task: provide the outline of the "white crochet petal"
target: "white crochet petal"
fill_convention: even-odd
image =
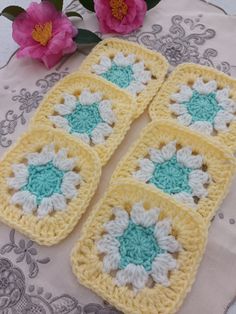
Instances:
[[[134,76],[135,80],[140,82],[144,84],[147,84],[151,79],[151,72],[146,70],[142,71],[139,72],[137,70],[134,74]]]
[[[236,102],[233,102],[235,101],[228,99],[230,100],[226,100],[218,104],[220,107],[226,111],[228,111],[228,112],[233,114],[236,113]]]
[[[196,207],[196,205],[192,196],[192,195],[186,192],[182,192],[172,195],[173,196],[175,200],[184,204],[188,207],[195,209]]]
[[[7,179],[7,183],[9,187],[14,189],[17,190],[21,188],[27,184],[28,180],[28,168],[23,164],[13,164],[12,167],[12,169],[15,175],[15,177],[12,177]]]
[[[122,270],[119,270],[116,275],[116,281],[119,286],[123,286],[127,284],[132,284],[134,289],[135,290],[139,290],[144,288],[148,280],[148,274],[142,265],[140,265],[128,264],[126,268]]]
[[[115,208],[114,207],[113,212],[117,219],[110,221],[104,225],[104,229],[112,236],[114,237],[118,237],[122,235],[127,228],[129,223],[129,217],[128,213],[124,210],[119,208]]]
[[[106,56],[102,56],[100,62],[100,64],[96,64],[92,66],[92,68],[93,72],[94,72],[99,75],[100,75],[106,72],[111,68],[112,64],[111,59]]]
[[[140,73],[140,71],[144,71],[145,70],[145,66],[143,61],[139,61],[141,62],[138,62],[134,64],[133,63],[132,69],[135,75],[135,73]]]
[[[22,206],[24,212],[27,213],[32,213],[32,211],[36,209],[37,206],[36,201],[36,197],[28,191],[19,191],[12,195],[11,202],[13,204],[17,204]]]
[[[92,130],[91,136],[92,142],[95,144],[103,144],[105,142],[105,138],[109,136],[113,131],[113,128],[108,125],[109,124],[103,123],[99,123],[93,131]]]
[[[214,120],[214,127],[217,131],[226,132],[228,129],[228,124],[234,120],[235,118],[236,117],[232,114],[226,111],[220,110],[217,114]]]
[[[104,272],[105,272],[109,273],[110,271],[118,269],[120,261],[120,255],[117,251],[116,253],[108,254],[104,256],[103,261],[103,268]]]
[[[36,210],[37,206],[36,199],[35,195],[32,194],[28,196],[25,200],[22,208],[25,213],[30,214],[35,210]]]
[[[115,253],[113,254],[119,253],[119,249],[120,243],[117,239],[108,234],[107,234],[103,236],[96,244],[97,249],[99,253],[104,253],[111,254]]]
[[[84,142],[88,144],[90,143],[90,138],[88,134],[84,133],[72,133],[73,136],[77,137]]]
[[[220,90],[217,90],[216,93],[216,99],[218,103],[221,103],[229,100],[230,93],[230,89],[228,88],[224,88]]]
[[[65,197],[61,194],[57,193],[55,193],[51,196],[51,200],[53,205],[53,209],[57,211],[62,211],[66,209],[66,205],[67,206]]]
[[[63,180],[61,186],[61,191],[65,198],[68,199],[73,199],[77,194],[77,190],[74,183],[70,183],[67,181]]]
[[[58,104],[54,106],[54,110],[61,115],[65,115],[70,114],[74,111],[74,109],[70,107],[63,104]]]
[[[197,92],[201,94],[205,94],[205,95],[216,91],[217,87],[217,84],[215,80],[210,81],[206,83],[204,83],[202,78],[198,78],[194,84],[193,87]]]
[[[161,152],[162,156],[164,160],[169,160],[175,155],[176,151],[176,142],[174,141],[171,142],[162,147]]]
[[[114,112],[113,111],[111,107],[111,102],[107,100],[105,101],[100,102],[99,107],[98,105],[100,115],[103,120],[104,121],[109,124],[111,125],[116,121],[116,117]]]
[[[162,254],[156,257],[152,264],[152,270],[151,275],[154,281],[161,284],[165,286],[169,286],[168,272],[177,268],[177,262],[170,254],[166,253],[164,254]]]
[[[133,173],[133,176],[138,180],[144,182],[146,182],[152,178],[153,173],[155,169],[155,164],[154,166],[153,162],[146,158],[145,158],[141,160],[140,159],[139,164],[141,169]]]
[[[163,249],[169,252],[173,253],[179,251],[180,247],[180,246],[177,240],[172,235],[166,236],[162,235],[164,236],[159,237],[158,241],[158,245]]]
[[[210,135],[213,131],[213,127],[211,123],[206,121],[197,121],[190,125],[190,128],[195,131],[197,131],[203,134]]]
[[[131,211],[130,216],[132,220],[135,224],[140,225],[145,227],[149,227],[155,224],[157,221],[160,211],[158,208],[154,208],[147,210],[145,210],[142,203],[137,203],[135,204],[134,204]]]
[[[67,119],[60,116],[48,116],[49,120],[57,127],[61,128],[67,131],[68,132],[70,132],[71,128],[69,125],[68,121]]]
[[[67,150],[63,148],[62,150],[61,148],[55,156],[53,160],[53,165],[63,171],[68,171],[73,170],[76,164],[76,158],[67,158]]]
[[[64,101],[64,105],[68,108],[69,108],[73,111],[76,107],[77,103],[77,97],[73,95],[66,93],[63,94]]]
[[[42,165],[46,164],[51,161],[54,157],[55,155],[54,150],[54,146],[53,144],[51,145],[46,145],[42,150],[40,153],[30,153],[26,155],[27,160],[30,165]]]
[[[101,101],[102,97],[101,93],[91,93],[90,90],[86,89],[85,90],[84,89],[79,97],[79,100],[80,104],[85,105],[91,105],[93,104]]]
[[[150,148],[149,151],[150,158],[153,162],[158,163],[163,163],[165,161],[162,155],[162,152],[159,150],[154,148]]]
[[[178,150],[176,155],[177,157],[177,161],[186,167],[193,169],[197,169],[201,167],[202,167],[203,161],[203,159],[201,155],[192,155],[192,149],[189,147],[184,147]]]
[[[43,218],[44,217],[53,211],[53,205],[52,198],[50,197],[47,197],[43,198],[39,206],[37,211],[38,215],[39,218]]]
[[[186,114],[183,114],[177,117],[178,122],[185,126],[189,126],[190,125],[192,121],[192,116],[188,113],[184,113]]]
[[[121,66],[125,67],[131,65],[135,62],[135,55],[128,55],[126,58],[122,52],[118,52],[120,53],[117,53],[113,60],[114,62],[117,66]]]
[[[203,185],[209,182],[209,175],[201,170],[194,170],[196,171],[192,171],[189,176],[189,185],[192,189],[192,195],[199,197],[199,198],[206,197],[208,193],[207,194],[207,189]]]
[[[134,96],[135,96],[144,90],[145,86],[143,83],[136,81],[132,81],[128,87],[125,89],[128,91]]]
[[[73,171],[69,171],[65,173],[63,179],[62,183],[63,181],[66,184],[72,184],[76,186],[81,183],[82,179],[81,181],[81,176],[77,173]]]
[[[185,105],[184,104],[174,103],[176,104],[172,104],[168,107],[170,107],[170,111],[175,114],[178,115],[186,114],[187,113],[187,109]]]
[[[157,222],[155,226],[154,233],[155,236],[157,240],[158,241],[169,234],[171,231],[171,220],[169,219],[164,219],[162,220]]]
[[[178,103],[182,103],[190,100],[193,94],[193,93],[192,89],[188,86],[186,85],[182,85],[180,89],[180,91],[181,92],[177,93],[171,95],[171,100],[176,101]]]

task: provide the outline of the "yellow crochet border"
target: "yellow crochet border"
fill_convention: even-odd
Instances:
[[[67,76],[56,84],[45,97],[31,121],[30,126],[36,126],[39,124],[56,128],[48,118],[48,116],[55,114],[54,109],[55,104],[63,103],[63,94],[64,92],[78,96],[82,90],[87,88],[94,92],[102,92],[104,99],[108,99],[112,101],[112,108],[116,116],[116,121],[113,127],[113,132],[106,140],[104,144],[102,144],[91,146],[92,149],[95,150],[101,160],[102,165],[106,164],[115,150],[121,142],[129,129],[133,118],[134,102],[133,98],[108,82],[95,76],[86,74],[83,74],[76,72]],[[64,129],[63,133],[69,134]]]
[[[0,197],[1,201],[0,212],[0,220],[15,229],[24,234],[39,244],[49,246],[56,244],[67,236],[71,232],[86,209],[97,187],[101,172],[100,160],[94,152],[86,145],[77,141],[60,131],[56,131],[52,129],[43,126],[40,128],[36,128],[24,134],[18,141],[4,156],[0,164]],[[12,163],[21,163],[24,159],[25,154],[29,152],[36,152],[46,145],[54,142],[56,150],[64,147],[68,149],[68,156],[73,157],[78,157],[77,166],[83,179],[79,189],[79,193],[77,197],[71,200],[66,211],[62,212],[55,212],[40,220],[35,214],[24,214],[22,210],[18,206],[10,204],[10,199],[11,195],[5,179],[12,176]]]
[[[179,66],[174,70],[170,76],[162,86],[159,92],[155,97],[150,105],[149,109],[149,113],[152,120],[159,119],[169,119],[173,120],[177,122],[177,118],[174,118],[169,108],[170,102],[171,104],[170,97],[171,95],[178,92],[181,85],[191,83],[195,81],[198,77],[202,77],[206,81],[212,80],[216,80],[219,88],[230,87],[232,99],[236,100],[236,80],[221,72],[212,68],[204,66],[193,64],[184,64]],[[209,136],[205,135],[207,137],[213,138],[214,140],[218,141],[223,144],[228,146],[231,151],[235,153],[236,147],[236,120],[231,123],[227,132],[221,132],[214,135]]]
[[[162,314],[168,314],[175,313],[181,305],[195,278],[196,272],[204,252],[207,234],[202,219],[197,213],[188,210],[173,202],[162,193],[157,190],[151,190],[146,186],[127,179],[112,187],[110,189],[94,210],[84,226],[80,239],[73,250],[71,257],[73,272],[81,283],[99,295],[120,310],[128,314],[145,314],[149,313]],[[124,287],[119,287],[115,285],[113,276],[102,271],[102,262],[96,248],[96,243],[101,237],[104,231],[103,225],[112,218],[112,207],[121,207],[128,211],[133,203],[143,201],[146,208],[159,207],[162,211],[159,219],[172,218],[172,223],[173,233],[181,244],[183,249],[178,255],[179,268],[170,274],[170,287],[165,287],[157,283],[153,288],[145,288],[136,294],[126,286]]]
[[[196,210],[203,218],[208,225],[227,193],[234,174],[236,167],[235,159],[227,148],[219,144],[216,146],[214,141],[210,139],[206,140],[199,134],[194,132],[187,128],[181,126],[173,121],[163,120],[158,120],[148,124],[146,128],[142,132],[138,140],[130,149],[125,157],[121,160],[113,174],[112,181],[114,184],[117,179],[131,177],[133,172],[138,168],[138,160],[144,158],[148,153],[148,148],[153,147],[158,149],[162,145],[174,140],[179,144],[183,146],[188,146],[192,147],[193,151],[204,156],[205,164],[207,166],[207,170],[211,178],[211,181],[208,187],[208,196],[199,200]],[[148,185],[150,190],[157,190],[157,188],[151,185]],[[173,199],[169,194],[169,198]]]
[[[113,57],[118,52],[123,52],[125,55],[130,54],[135,54],[138,60],[143,60],[145,64],[148,69],[152,74],[152,78],[145,89],[136,97],[136,105],[134,115],[135,119],[140,115],[141,115],[161,86],[164,80],[168,70],[169,65],[166,59],[160,54],[152,51],[137,44],[122,40],[113,38],[104,40],[95,47],[89,55],[82,63],[80,67],[80,70],[87,73],[91,73],[91,66],[95,64],[99,63],[101,56],[105,55],[109,57]],[[97,76],[96,74],[93,75]]]

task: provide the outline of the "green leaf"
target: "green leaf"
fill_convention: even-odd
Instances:
[[[85,29],[80,29],[79,27],[77,36],[74,38],[76,43],[79,44],[92,44],[97,43],[101,41],[101,38],[99,37],[94,33],[90,31]]]
[[[94,1],[92,0],[79,0],[82,5],[87,9],[90,11],[95,12],[94,5]]]
[[[145,0],[147,4],[147,9],[149,10],[155,7],[161,0]]]
[[[63,0],[41,0],[43,1],[47,1],[53,4],[57,10],[58,11],[62,11],[63,7]]]
[[[78,12],[74,11],[70,11],[65,13],[67,17],[78,17],[82,19],[83,19],[82,14],[81,16]]]
[[[9,6],[5,8],[4,8],[2,12],[0,14],[1,15],[7,18],[12,21],[14,21],[15,18],[20,14],[26,11],[22,8],[18,6]]]

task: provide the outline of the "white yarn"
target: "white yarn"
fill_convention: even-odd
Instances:
[[[103,123],[99,123],[96,128],[92,131],[91,135],[91,139],[94,144],[103,144],[105,142],[105,138],[109,136],[113,131],[113,128],[108,125],[109,124]]]
[[[69,125],[68,120],[60,116],[48,116],[49,119],[56,127],[61,128],[65,130],[69,133],[71,131],[71,127]]]
[[[131,218],[134,223],[145,227],[149,227],[155,224],[159,215],[160,211],[161,210],[157,208],[153,208],[149,210],[148,211],[143,208],[143,204],[141,202],[133,205],[132,211],[131,214]]]
[[[217,114],[214,121],[214,127],[217,131],[222,132],[224,132],[228,130],[228,124],[235,119],[235,116],[231,113],[226,111],[220,110]]]
[[[84,89],[79,97],[79,100],[80,104],[85,105],[91,105],[95,103],[100,102],[102,99],[102,94],[97,92],[98,93],[91,93],[90,90],[86,89]]]
[[[200,132],[206,135],[211,135],[211,134],[213,131],[213,127],[211,123],[206,121],[197,121],[190,125],[190,127],[192,130]]]

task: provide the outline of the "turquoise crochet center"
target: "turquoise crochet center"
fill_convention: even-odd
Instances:
[[[130,220],[127,228],[124,232],[123,235],[117,238],[120,243],[119,251],[121,256],[120,260],[119,269],[124,269],[128,264],[142,265],[146,271],[151,271],[153,262],[156,257],[160,254],[165,253],[165,250],[160,248],[154,235],[154,227],[144,227],[140,225],[135,224],[132,220]]]
[[[147,182],[153,184],[160,189],[169,194],[174,194],[182,192],[186,192],[191,194],[192,190],[188,183],[189,181],[189,175],[193,169],[186,167],[177,161],[176,155],[169,160],[162,163],[155,163],[155,169],[152,178]]]
[[[68,121],[70,128],[71,128],[70,133],[86,133],[87,135],[91,135],[91,134],[98,124],[104,122],[102,118],[101,117],[98,107],[98,103],[96,103],[89,105],[82,105],[79,103],[77,103],[76,107],[73,112],[69,114],[64,116]]]
[[[130,85],[133,80],[134,82],[134,73],[131,65],[125,66],[120,66],[116,65],[113,61],[111,68],[107,71],[105,73],[101,74],[102,77],[111,82],[117,85],[121,88],[126,88]]]
[[[51,196],[55,193],[61,194],[61,186],[64,176],[64,172],[53,165],[51,161],[44,165],[30,165],[28,168],[28,173],[29,173],[27,185],[24,186],[22,190],[27,190],[37,197],[36,198],[37,205],[41,204],[42,199]]]
[[[196,91],[194,91],[192,96],[190,100],[186,102],[183,103],[186,107],[189,114],[190,114],[192,118],[192,122],[202,121],[206,121],[212,123],[213,123],[216,116],[218,112],[221,108],[218,104],[215,93],[210,93],[206,95],[201,94]]]

